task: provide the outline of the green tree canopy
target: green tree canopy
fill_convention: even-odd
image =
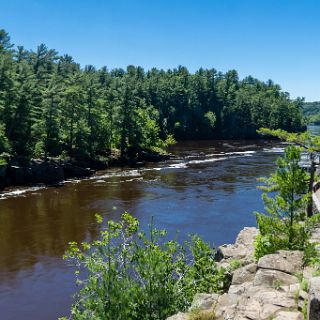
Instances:
[[[2,140],[1,147],[17,159],[44,158],[68,155],[80,161],[86,161],[100,157],[108,156],[113,148],[121,150],[122,157],[131,157],[145,149],[154,150],[164,146],[173,137],[177,140],[185,139],[258,138],[257,129],[262,126],[294,132],[305,130],[304,122],[301,111],[301,100],[292,101],[287,94],[271,81],[263,82],[251,77],[240,80],[236,70],[231,70],[225,73],[218,72],[214,69],[201,69],[191,74],[186,67],[180,66],[174,69],[164,70],[153,69],[146,71],[142,68],[130,65],[125,69],[108,70],[105,66],[98,70],[90,65],[81,68],[69,55],[60,56],[56,51],[41,43],[34,51],[29,51],[20,46],[14,48],[9,36],[4,30],[0,30],[0,123]]]

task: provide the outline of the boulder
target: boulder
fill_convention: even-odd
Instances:
[[[241,314],[241,317],[238,313],[237,305],[230,305],[232,306],[227,306],[224,311],[223,316],[220,316],[219,319],[228,320],[238,320],[242,319],[240,317],[244,318]]]
[[[70,163],[65,163],[64,166],[64,175],[66,179],[71,178],[80,178],[89,176],[93,173],[90,169],[86,168],[82,168],[77,166]]]
[[[258,264],[258,268],[278,270],[286,273],[293,274],[297,273],[302,272],[303,266],[303,251],[291,251],[281,250],[273,254],[269,254],[259,259]]]
[[[255,276],[253,284],[256,286],[272,287],[275,288],[280,287],[284,285],[289,285],[294,284],[299,282],[297,277],[281,271],[269,269],[258,269],[258,270]]]
[[[240,309],[242,305],[243,306],[247,305],[248,298],[247,298],[245,294],[240,294],[241,290],[238,291],[239,295],[234,294],[226,293],[220,296],[216,305],[214,309],[215,319],[216,320],[224,320],[228,319],[233,320],[238,319],[236,320],[245,319],[247,320]],[[236,288],[232,288],[235,290],[236,292]]]
[[[26,178],[25,171],[24,167],[22,167],[15,165],[10,165],[7,167],[6,178],[6,185],[9,186],[16,186],[25,185],[26,183]]]
[[[294,309],[297,307],[294,293],[279,291],[272,288],[256,287],[249,283],[246,283],[241,285],[232,285],[228,293],[220,296],[217,304],[215,308],[215,313],[218,320],[233,319],[249,319],[266,320],[273,319],[278,312],[283,310]]]
[[[296,284],[288,285],[284,285],[280,287],[280,290],[291,293],[297,293],[295,292],[300,291],[300,283],[294,283]]]
[[[230,305],[229,296],[227,293],[225,293],[220,296],[217,302],[217,304],[214,311],[215,311],[215,314],[218,319],[222,318],[222,317],[225,312],[227,307]]]
[[[280,310],[282,309],[280,308],[282,307],[271,304],[264,304],[259,301],[252,298],[250,298],[245,305],[240,305],[239,308],[239,313],[246,317],[248,319],[252,319],[267,320],[272,319],[275,314]]]
[[[229,305],[234,304],[238,304],[241,302],[242,302],[247,299],[250,295],[247,294],[248,291],[252,290],[252,283],[250,282],[245,282],[245,283],[238,285],[231,285],[228,291],[228,303]]]
[[[319,224],[313,231],[309,240],[309,242],[314,244],[315,246],[317,256],[320,257],[320,229]]]
[[[217,252],[216,258],[219,262],[220,261],[223,259],[237,260],[241,260],[245,258],[248,254],[248,251],[246,247],[241,245],[241,246],[229,244],[225,244],[223,245],[218,247]]]
[[[282,309],[282,308],[283,307],[272,304],[264,304],[260,314],[260,318],[264,320],[274,319],[274,315],[279,311]]]
[[[169,160],[171,156],[170,154],[163,154],[155,152],[149,151],[141,151],[138,155],[137,161],[157,162],[167,160]]]
[[[245,317],[251,319],[260,319],[260,314],[262,310],[262,308],[261,304],[257,301],[253,299],[250,299],[247,304],[243,305],[240,305],[239,303],[239,309],[238,313],[243,315]]]
[[[216,315],[218,315],[218,319],[224,319],[222,320],[229,319],[245,319],[266,320],[273,319],[275,314],[283,308],[272,304],[264,304],[259,301],[253,298],[249,298],[245,301],[240,301],[239,303],[227,306],[224,310],[224,313],[219,315],[219,308],[217,311]]]
[[[257,264],[253,263],[242,267],[241,267],[235,270],[233,274],[232,280],[232,284],[235,285],[241,284],[245,282],[253,281],[254,279],[257,268]]]
[[[311,235],[310,240],[312,240],[314,242],[319,242],[320,244],[320,226],[317,226],[313,231]]]
[[[63,168],[59,165],[53,162],[45,161],[33,161],[26,171],[26,179],[28,183],[39,183],[52,184],[60,182],[64,180],[64,173]]]
[[[313,275],[314,270],[312,266],[306,266],[303,271],[303,278],[307,280],[309,282]]]
[[[244,265],[255,261],[253,256],[254,250],[254,242],[256,237],[258,233],[258,229],[253,227],[247,227],[241,230],[237,238],[235,244],[226,244],[218,247],[216,256],[216,260],[219,261],[225,262],[225,260],[240,260]]]
[[[246,227],[242,230],[241,230],[237,237],[236,242],[237,243],[235,244],[248,246],[253,248],[254,242],[259,232],[259,231],[257,228],[253,227]]]
[[[308,319],[311,320],[320,320],[320,277],[314,277],[310,279],[309,297],[308,310]]]
[[[190,308],[191,310],[195,309],[200,310],[205,310],[212,309],[216,304],[219,298],[219,294],[215,294],[197,293],[194,297],[192,304]]]
[[[0,189],[5,187],[6,179],[7,165],[1,165],[0,168]]]
[[[272,305],[277,306],[283,308],[294,308],[296,307],[296,303],[294,293],[290,293],[282,291],[279,291],[275,289],[271,288],[256,287],[255,289],[253,286],[253,290],[249,290],[247,293],[251,298],[257,301],[263,305]]]
[[[281,311],[279,312],[278,312],[275,318],[272,319],[276,320],[304,320],[303,314],[301,312],[295,311]]]

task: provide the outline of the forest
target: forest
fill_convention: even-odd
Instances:
[[[108,157],[113,149],[119,150],[122,159],[128,158],[144,150],[159,151],[175,140],[192,139],[219,139],[258,138],[256,131],[259,127],[278,128],[293,132],[303,131],[305,127],[302,111],[303,99],[291,100],[289,94],[282,91],[280,86],[271,81],[263,82],[249,76],[240,80],[237,71],[231,70],[224,73],[211,69],[200,69],[191,74],[186,67],[180,66],[174,69],[160,70],[155,68],[145,71],[142,67],[129,65],[125,70],[120,68],[109,70],[106,66],[98,69],[89,64],[83,68],[69,55],[60,55],[56,51],[41,43],[34,51],[13,45],[6,30],[0,30],[0,161],[4,162],[7,158],[20,160],[33,159],[47,159],[51,157],[70,157],[80,161]]]
[[[303,113],[308,123],[319,124],[320,122],[320,102],[318,101],[314,101],[316,102],[305,102],[303,105]]]

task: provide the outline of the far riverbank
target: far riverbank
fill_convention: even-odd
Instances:
[[[34,186],[38,184],[52,185],[56,185],[68,179],[79,179],[89,177],[96,173],[97,171],[115,167],[127,167],[145,164],[147,162],[158,162],[167,160],[170,158],[170,154],[143,151],[134,157],[127,159],[122,159],[117,155],[104,160],[94,160],[83,162],[70,159],[63,159],[53,158],[45,160],[38,159],[34,159],[27,163],[24,161],[10,160],[6,165],[0,165],[0,190],[8,187],[27,186]]]

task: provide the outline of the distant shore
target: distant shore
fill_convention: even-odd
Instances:
[[[88,177],[94,174],[96,171],[103,170],[114,167],[131,166],[141,165],[147,162],[158,162],[167,160],[172,156],[169,154],[164,154],[153,152],[142,151],[134,157],[124,159],[119,156],[114,156],[104,160],[95,160],[84,162],[79,162],[72,159],[65,159],[65,160],[53,158],[47,160],[35,159],[26,164],[22,164],[15,160],[10,161],[6,164],[0,165],[0,191],[10,187],[25,186],[31,186],[39,184],[56,185],[66,180],[75,178],[79,179]]]

